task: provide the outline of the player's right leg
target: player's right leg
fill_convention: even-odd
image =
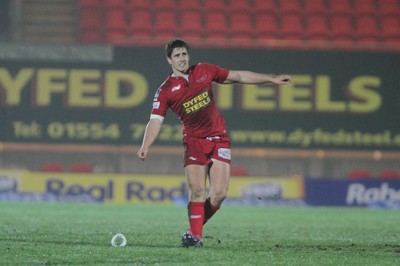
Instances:
[[[187,247],[192,246],[197,247],[202,246],[201,237],[202,239],[202,232],[204,220],[204,203],[206,195],[206,181],[208,169],[207,165],[197,165],[193,164],[191,165],[186,165],[185,168],[186,175],[189,193],[188,212],[188,216],[189,220],[190,228],[187,232],[183,234],[182,239],[182,246]]]

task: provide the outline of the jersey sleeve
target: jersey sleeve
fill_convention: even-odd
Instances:
[[[165,117],[168,110],[169,106],[168,96],[165,89],[163,89],[163,84],[157,91],[155,94],[154,98],[153,103],[151,114],[154,115],[158,115],[164,117]]]
[[[220,67],[215,65],[209,64],[208,66],[210,71],[213,73],[213,81],[217,82],[218,83],[223,83],[227,78],[229,74],[229,70],[225,68]]]

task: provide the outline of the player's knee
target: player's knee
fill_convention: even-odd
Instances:
[[[213,202],[215,206],[220,206],[225,199],[226,199],[227,193],[224,191],[217,191],[219,192],[215,192],[213,196],[212,202]]]
[[[200,200],[204,198],[205,198],[206,194],[206,193],[205,189],[199,188],[194,188],[196,189],[192,189],[189,191],[190,199],[191,200]]]

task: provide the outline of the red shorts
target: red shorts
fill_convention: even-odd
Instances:
[[[207,165],[211,163],[213,159],[229,163],[231,162],[231,158],[230,141],[228,135],[222,135],[218,136],[214,136],[205,138],[199,138],[187,136],[183,137],[184,153],[184,166],[191,164],[203,165]]]

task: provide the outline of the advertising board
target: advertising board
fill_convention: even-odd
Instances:
[[[232,143],[237,147],[270,147],[304,149],[314,148],[321,149],[400,150],[400,120],[399,89],[400,53],[388,53],[332,51],[299,51],[220,49],[192,48],[191,63],[204,62],[213,63],[229,69],[247,69],[268,74],[283,73],[292,75],[292,83],[284,86],[262,85],[214,84],[214,97],[227,122]],[[0,142],[67,143],[111,144],[116,145],[139,145],[150,113],[155,92],[171,70],[160,47],[115,47],[110,61],[103,62],[57,61],[0,60]],[[156,145],[180,145],[182,126],[174,115],[168,113]]]
[[[156,203],[165,204],[182,203],[186,204],[188,193],[185,177],[177,175],[147,175],[101,174],[55,173],[20,171],[0,171],[0,199],[32,200],[75,201],[87,201],[105,203],[118,203],[147,204]],[[241,204],[247,203],[261,205],[266,202],[270,203],[284,201],[293,201],[300,200],[304,197],[303,182],[302,177],[293,176],[291,177],[236,177],[231,179],[227,202]]]

